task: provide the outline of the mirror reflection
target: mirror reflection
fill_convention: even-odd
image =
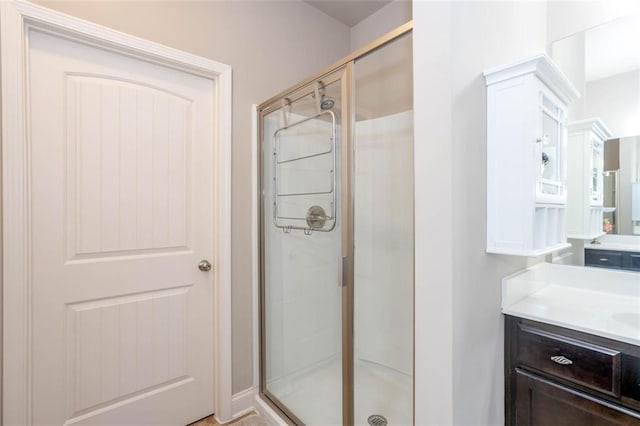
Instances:
[[[640,136],[632,136],[606,141],[612,148],[605,152],[604,187],[604,219],[608,219],[610,226],[608,233],[626,235],[640,235],[640,218],[638,214],[640,210],[640,197],[636,190],[634,195],[634,187],[639,187],[640,175]],[[612,165],[607,168],[607,161]]]
[[[600,153],[594,150],[593,155],[604,155],[604,168],[593,172],[591,178],[592,197],[599,193],[600,184],[604,191],[603,210],[603,233],[624,235],[640,235],[640,43],[640,16],[634,15],[615,20],[552,43],[552,58],[583,96],[569,107],[569,123],[592,118],[599,118],[613,135],[604,143],[604,148]],[[594,158],[592,163],[597,164],[599,159]]]

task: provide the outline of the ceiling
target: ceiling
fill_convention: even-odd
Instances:
[[[390,0],[302,0],[310,5],[350,27],[352,27],[392,1]]]

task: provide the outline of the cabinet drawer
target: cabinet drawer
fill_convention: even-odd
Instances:
[[[623,268],[623,256],[621,253],[613,251],[605,251],[585,250],[585,265],[590,266],[600,266],[614,268]]]
[[[621,360],[620,352],[578,340],[555,334],[539,329],[525,325],[521,325],[518,332],[518,346],[517,357],[520,364],[577,384],[593,389],[618,398],[620,394]]]
[[[636,270],[640,271],[640,254],[632,253],[628,255],[629,257],[629,268],[633,270]]]

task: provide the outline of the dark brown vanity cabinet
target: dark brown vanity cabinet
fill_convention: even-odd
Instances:
[[[505,421],[506,425],[533,426],[573,426],[640,425],[640,347],[555,326],[506,315],[505,342],[506,413]]]
[[[605,250],[585,249],[585,266],[589,266],[619,269],[633,271],[640,271],[640,252],[617,251],[613,250]]]

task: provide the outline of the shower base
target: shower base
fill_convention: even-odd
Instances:
[[[307,425],[342,425],[342,372],[340,359],[334,359],[304,372],[276,379],[268,384],[269,390]],[[408,375],[378,364],[358,359],[355,363],[355,425],[369,426],[368,417],[375,414],[384,416],[390,425],[412,425],[412,378]]]

